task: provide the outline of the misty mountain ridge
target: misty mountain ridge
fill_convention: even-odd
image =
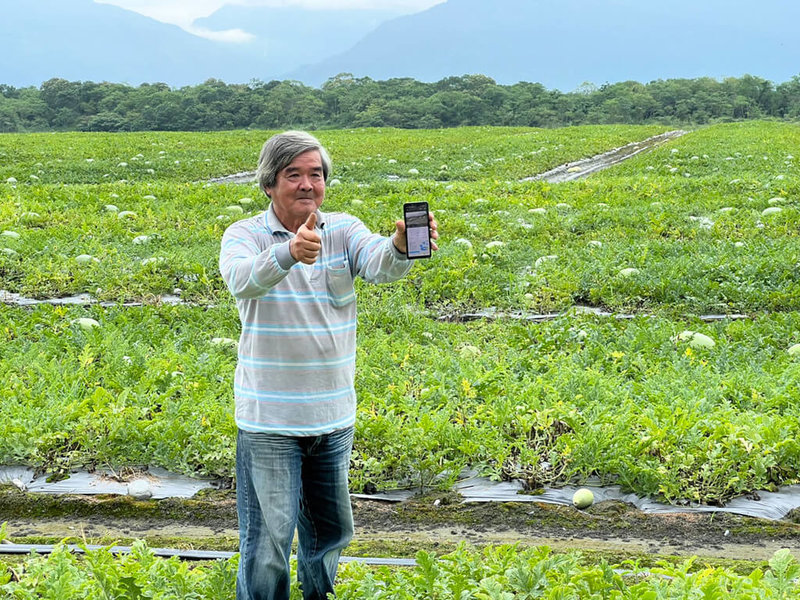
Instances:
[[[0,34],[13,51],[0,55],[0,82],[18,87],[40,84],[50,78],[121,82],[133,84],[162,82],[174,87],[194,85],[213,77],[232,84],[290,78],[316,87],[341,72],[380,80],[402,77],[434,82],[449,76],[481,73],[505,85],[527,80],[569,92],[585,82],[648,81],[671,78],[738,77],[747,73],[780,83],[800,73],[800,37],[793,31],[800,15],[800,4],[769,0],[757,3],[743,0],[674,0],[669,3],[652,3],[639,0],[450,0],[414,14],[401,14],[396,10],[314,10],[299,8],[225,6],[208,17],[196,20],[193,26],[212,31],[240,29],[253,35],[249,41],[236,44],[210,40],[124,9],[87,0],[34,0],[5,7]]]
[[[194,20],[194,26],[213,31],[241,29],[254,36],[251,40],[240,46],[244,51],[265,66],[281,80],[285,74],[302,66],[316,63],[348,50],[366,35],[384,22],[396,17],[401,13],[396,10],[319,10],[311,11],[296,7],[274,7],[227,5],[205,18]]]
[[[289,77],[317,86],[333,73],[346,72],[375,79],[408,76],[424,81],[436,81],[451,75],[482,73],[505,85],[522,81],[537,82],[569,92],[584,82],[600,83],[633,80],[644,82],[656,79],[739,76],[748,73],[781,83],[800,73],[800,38],[795,31],[800,13],[800,4],[774,0],[758,2],[739,0],[674,0],[666,4],[636,0],[499,0],[491,3],[480,0],[450,0],[425,11],[386,22],[345,53],[290,73]]]

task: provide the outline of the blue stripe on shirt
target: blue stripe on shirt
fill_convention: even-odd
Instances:
[[[355,224],[357,220],[353,218],[349,219],[343,219],[336,223],[331,225],[327,225],[324,229],[324,234],[329,234],[339,230],[344,229],[350,227]]]
[[[242,332],[251,335],[280,336],[308,336],[345,333],[356,330],[356,320],[347,322],[328,326],[319,326],[303,324],[297,325],[287,325],[243,324]]]
[[[259,402],[300,404],[320,403],[335,401],[344,398],[352,397],[354,394],[354,388],[350,387],[342,388],[336,390],[321,392],[285,392],[256,390],[243,387],[239,385],[234,385],[234,392],[237,397],[253,399]]]
[[[233,238],[223,243],[221,248],[223,251],[227,251],[230,248],[237,245],[241,245],[247,248],[256,254],[260,254],[262,251],[256,244],[249,240],[242,238]]]
[[[248,285],[252,285],[258,288],[262,288],[264,287],[255,280],[255,270],[256,262],[254,259],[251,269],[248,281]]]
[[[249,367],[261,369],[277,368],[281,369],[304,370],[316,370],[327,369],[353,363],[355,360],[355,354],[350,354],[346,356],[323,360],[314,361],[301,359],[296,361],[284,360],[274,360],[264,359],[246,356],[240,354],[238,358],[240,363]]]
[[[325,292],[314,292],[306,294],[300,294],[294,295],[290,292],[278,292],[274,290],[273,291],[259,299],[259,302],[273,304],[329,304],[334,302],[341,303],[355,298],[354,291],[340,296],[335,296]]]

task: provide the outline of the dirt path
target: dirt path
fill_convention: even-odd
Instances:
[[[727,514],[645,514],[631,506],[618,502],[602,502],[585,511],[539,503],[462,503],[443,495],[439,503],[430,497],[397,503],[353,499],[356,533],[350,553],[375,556],[412,556],[419,549],[447,552],[461,542],[477,545],[498,544],[547,545],[558,550],[579,550],[602,553],[620,561],[632,556],[667,556],[681,558],[695,556],[708,560],[766,561],[780,548],[789,548],[800,559],[800,524],[766,521]],[[234,501],[230,498],[213,500],[206,515],[195,506],[184,514],[192,518],[174,517],[176,503],[171,505],[172,516],[157,513],[152,504],[136,516],[106,515],[101,509],[95,514],[84,514],[71,502],[72,515],[41,517],[30,515],[0,519],[8,522],[8,539],[16,543],[54,543],[65,538],[78,538],[90,543],[125,543],[133,539],[146,539],[151,546],[235,551],[238,538]],[[86,500],[96,508],[98,501]]]
[[[428,546],[440,544],[457,544],[463,541],[477,545],[520,544],[526,546],[549,546],[555,550],[564,552],[576,550],[614,555],[622,558],[632,555],[653,555],[686,558],[694,556],[708,560],[739,560],[768,561],[780,548],[791,547],[794,555],[800,560],[800,551],[784,543],[768,540],[762,543],[732,543],[694,544],[677,540],[667,540],[633,536],[620,537],[616,536],[592,537],[585,535],[521,535],[517,532],[508,530],[504,531],[478,532],[462,528],[440,527],[424,530],[394,531],[392,535],[410,545]],[[388,538],[386,532],[357,532],[357,540],[365,541],[372,540],[386,542]]]
[[[226,176],[208,179],[206,184],[249,184],[255,182],[256,171],[249,171],[247,172],[242,172]]]
[[[636,155],[651,150],[665,142],[688,133],[682,130],[674,130],[644,140],[640,142],[634,142],[595,156],[559,166],[544,173],[526,178],[521,181],[544,181],[554,183],[559,183],[584,178],[595,172],[608,168]]]
[[[687,558],[691,556],[719,560],[769,560],[776,551],[788,547],[800,560],[800,552],[795,542],[767,539],[762,542],[752,543],[726,542],[723,531],[716,542],[659,538],[635,535],[590,534],[586,531],[564,532],[561,536],[551,531],[538,535],[532,532],[486,527],[476,528],[457,524],[436,526],[396,527],[389,530],[358,524],[354,541],[360,547],[378,546],[382,548],[402,547],[412,552],[417,549],[446,548],[465,542],[476,545],[520,544],[524,546],[548,546],[559,551],[580,550],[622,556],[637,555],[655,555]],[[90,520],[49,520],[12,520],[8,525],[10,537],[20,539],[50,539],[55,541],[71,537],[88,540],[105,540],[146,539],[151,546],[156,547],[168,542],[173,547],[204,549],[213,538],[219,546],[234,551],[239,532],[233,527],[222,528],[196,524],[177,523],[165,524],[152,523],[146,524],[135,521],[121,522]]]
[[[631,505],[615,501],[601,502],[582,512],[570,506],[559,506],[540,503],[470,503],[436,507],[416,500],[411,511],[408,507],[373,502],[355,507],[360,536],[364,539],[403,539],[412,544],[453,544],[463,541],[478,545],[520,543],[524,545],[547,545],[560,550],[585,550],[621,556],[632,555],[659,555],[681,557],[697,556],[705,559],[767,560],[780,548],[789,548],[800,559],[800,525],[789,522],[776,522],[722,513],[712,514],[684,513],[662,514],[645,514]]]

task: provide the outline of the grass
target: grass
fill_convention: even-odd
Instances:
[[[319,133],[333,154],[340,184],[329,189],[325,209],[351,211],[373,229],[388,234],[404,200],[429,200],[443,232],[442,250],[400,282],[386,286],[359,286],[358,426],[352,466],[353,486],[447,486],[467,465],[495,478],[522,478],[531,488],[582,481],[591,476],[670,501],[723,502],[739,494],[794,482],[800,477],[796,360],[786,350],[798,340],[798,172],[792,153],[800,141],[800,129],[790,124],[746,123],[700,129],[587,180],[557,185],[519,181],[523,176],[661,132],[664,128],[586,127],[557,130],[474,128],[440,131],[355,130]],[[238,315],[217,271],[219,240],[229,222],[262,211],[264,200],[253,186],[206,186],[201,179],[251,168],[265,132],[175,134],[0,136],[0,152],[13,159],[0,169],[0,181],[15,176],[17,185],[0,183],[0,230],[20,233],[1,237],[0,270],[0,288],[38,298],[85,292],[108,302],[139,301],[146,306],[3,308],[0,312],[0,438],[0,462],[24,463],[59,477],[75,466],[158,465],[191,475],[231,476],[233,460],[232,378],[236,351],[213,344],[213,337],[237,338]],[[510,319],[470,324],[437,322],[439,315],[492,309],[540,312],[565,310],[577,303],[640,316],[629,321],[574,315],[541,324]],[[701,331],[717,342],[712,349],[696,349],[676,338],[684,330]],[[742,312],[753,319],[704,324],[696,314]],[[171,308],[157,301],[177,289],[190,304]],[[100,328],[86,332],[74,323],[81,316],[97,319]],[[136,215],[127,219],[105,209],[109,203]],[[769,206],[782,207],[780,214],[762,215]],[[77,262],[82,253],[99,261]]]
[[[496,478],[522,477],[533,487],[579,481],[594,475],[642,494],[715,503],[742,493],[796,481],[800,474],[796,396],[800,365],[786,350],[797,341],[798,313],[788,313],[711,323],[654,316],[623,320],[574,315],[539,324],[510,320],[462,324],[439,322],[415,316],[362,311],[357,362],[358,423],[351,479],[356,490],[367,485],[444,485],[466,466]],[[236,337],[237,315],[231,306],[202,309],[185,306],[92,308],[40,306],[34,309],[6,307],[0,315],[0,329],[6,348],[0,360],[0,387],[6,400],[0,406],[1,463],[27,463],[44,472],[63,473],[74,467],[157,465],[190,475],[233,477],[235,427],[232,416],[232,384],[236,350],[212,343],[214,337]],[[677,337],[683,330],[701,331],[717,342],[713,349],[694,348]],[[97,319],[101,326],[86,332],[74,323],[83,315]]]

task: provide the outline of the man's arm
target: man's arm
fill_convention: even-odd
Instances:
[[[396,231],[391,237],[387,238],[380,235],[371,233],[361,221],[355,218],[348,230],[347,246],[354,272],[370,283],[382,283],[394,281],[403,277],[411,270],[414,261],[408,259],[406,253],[407,244],[404,221],[400,220],[396,221]],[[432,213],[429,213],[431,236],[434,240],[438,239],[438,224]],[[438,245],[432,240],[430,247],[434,250],[438,250]]]
[[[270,245],[266,250],[261,251],[256,243],[253,235],[244,227],[235,224],[227,229],[222,240],[219,264],[220,272],[234,298],[241,299],[256,298],[260,297],[285,278],[295,261],[289,250],[289,241]]]
[[[402,278],[411,270],[413,263],[395,246],[393,238],[370,232],[360,220],[355,219],[348,229],[347,242],[347,249],[354,272],[368,282],[373,283],[385,283],[395,281]]]

